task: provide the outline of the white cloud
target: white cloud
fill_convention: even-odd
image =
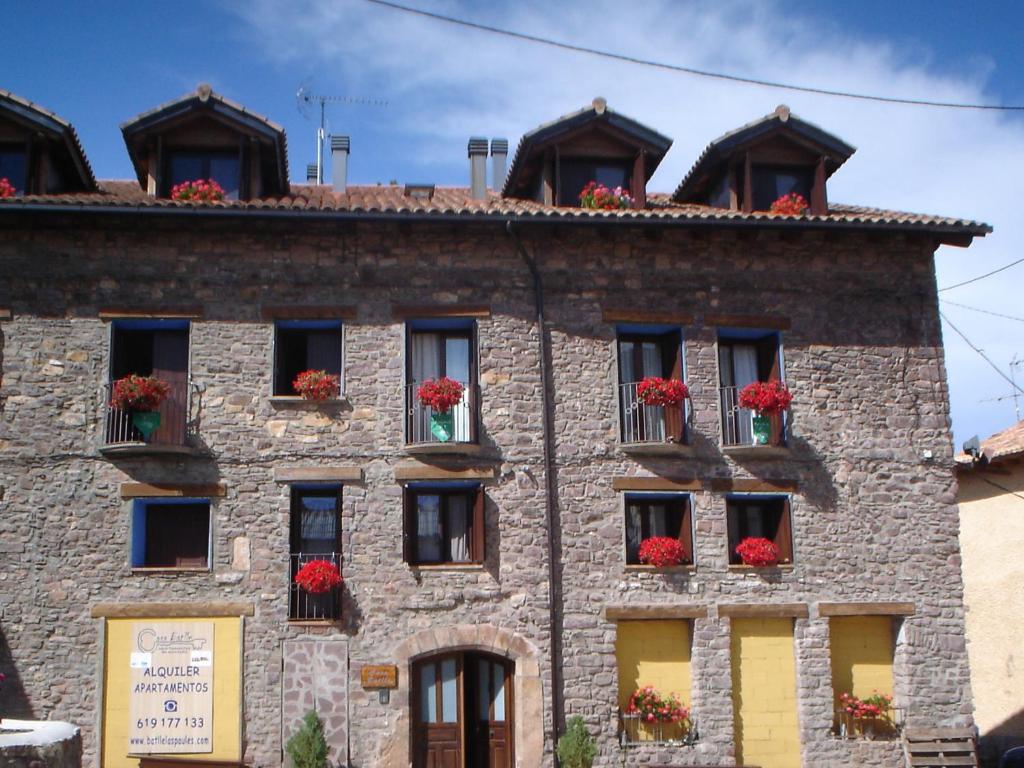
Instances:
[[[284,6],[268,0],[228,6],[243,18],[256,41],[284,67],[314,67],[333,88],[387,97],[390,137],[410,178],[464,184],[465,142],[469,135],[508,136],[513,146],[523,132],[604,95],[610,106],[676,139],[652,183],[652,189],[672,190],[708,141],[787,102],[795,113],[858,146],[858,152],[829,185],[834,200],[981,219],[993,224],[997,232],[966,250],[942,247],[937,260],[939,286],[957,282],[1014,260],[1021,253],[1014,244],[1024,242],[1024,225],[1018,211],[1023,195],[1017,169],[1024,167],[1024,122],[1000,113],[905,107],[724,83],[560,50],[454,26],[352,0],[304,0]],[[535,2],[483,5],[415,0],[420,7],[501,27],[688,66],[850,91],[953,101],[995,101],[985,84],[994,64],[976,60],[957,78],[934,74],[929,65],[942,51],[908,50],[864,40],[839,27],[801,20],[793,4],[730,2],[711,4],[662,0],[631,4],[594,0],[554,4]],[[978,404],[982,400],[1006,394],[1010,387],[948,329],[945,336],[957,439],[994,432],[1013,422],[1012,402]],[[1024,353],[1024,325],[948,307],[951,319],[1003,367],[1015,352]],[[954,301],[1024,316],[1019,299],[1023,265],[1000,276],[946,294]]]

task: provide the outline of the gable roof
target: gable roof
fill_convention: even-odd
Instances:
[[[200,84],[194,91],[144,112],[122,123],[120,127],[134,168],[141,186],[146,187],[147,159],[141,152],[143,137],[183,118],[193,115],[208,114],[242,132],[253,134],[274,147],[275,165],[278,175],[278,189],[287,193],[288,181],[287,146],[284,128],[262,115],[252,112],[242,105],[212,91],[208,84]]]
[[[511,196],[533,160],[535,152],[586,127],[608,126],[621,137],[646,149],[651,159],[645,166],[646,180],[651,177],[672,144],[671,139],[632,119],[608,108],[604,99],[596,98],[591,105],[543,124],[523,135],[518,145],[506,178],[502,192],[503,196]]]
[[[74,191],[97,191],[97,183],[76,132],[71,123],[52,112],[7,90],[0,89],[0,114],[4,114],[15,122],[23,124],[41,133],[49,139],[60,149],[75,172],[75,180],[79,184],[70,184]]]
[[[830,177],[857,149],[823,129],[792,114],[787,106],[780,105],[770,114],[722,135],[707,146],[672,195],[672,199],[679,202],[692,201],[702,190],[722,162],[727,160],[735,153],[775,133],[783,135],[789,134],[815,146],[827,157],[826,175]]]

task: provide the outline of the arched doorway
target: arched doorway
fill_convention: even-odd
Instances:
[[[492,654],[477,652],[451,652],[430,656],[415,663],[412,676],[412,747],[414,768],[512,768],[513,723],[512,680],[515,665],[510,661]]]

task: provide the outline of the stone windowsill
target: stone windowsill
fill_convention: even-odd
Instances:
[[[335,619],[288,619],[287,624],[290,627],[330,627],[341,623],[341,618]]]
[[[406,444],[404,448],[404,454],[412,455],[456,454],[461,455],[476,456],[484,452],[484,448],[479,443],[463,442],[456,442],[435,442]]]
[[[729,572],[744,573],[771,572],[776,571],[792,571],[794,567],[793,563],[782,563],[772,566],[756,566],[740,564],[732,564],[728,565]]]
[[[482,572],[486,570],[483,563],[468,563],[464,564],[454,563],[445,563],[443,564],[410,564],[410,568],[415,572]]]
[[[788,457],[791,452],[790,448],[784,445],[775,446],[769,445],[734,445],[730,446],[721,446],[721,453],[726,456],[746,458],[763,458],[767,459]]]
[[[106,443],[100,445],[99,450],[101,454],[110,456],[123,455],[168,454],[175,455],[188,455],[196,452],[194,448],[190,445],[155,444],[138,441],[134,442]]]
[[[131,571],[133,575],[148,575],[171,574],[208,574],[212,572],[212,569],[207,567],[132,567]]]
[[[657,567],[649,565],[637,564],[629,564],[624,567],[626,574],[653,573],[678,574],[688,574],[696,572],[697,569],[695,564],[661,567]]]
[[[697,452],[693,446],[685,443],[667,442],[651,442],[619,443],[619,450],[630,455],[660,455],[691,456]]]
[[[322,406],[331,407],[337,407],[347,402],[347,398],[343,392],[339,397],[325,399],[323,400],[311,400],[300,396],[272,395],[268,399],[271,405],[282,407],[304,405],[308,405],[316,407]]]

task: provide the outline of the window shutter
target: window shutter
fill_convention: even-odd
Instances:
[[[403,532],[403,558],[406,563],[413,563],[415,560],[415,553],[416,513],[415,494],[409,487],[403,487],[403,515],[404,519]]]
[[[741,562],[741,559],[735,550],[741,539],[745,537],[746,531],[741,531],[740,528],[742,515],[736,502],[727,501],[727,559],[730,564],[737,564]]]
[[[678,538],[682,546],[686,561],[691,564],[694,562],[693,551],[692,528],[692,507],[690,499],[687,498],[682,504],[682,511],[681,520]]]
[[[790,503],[788,498],[781,501],[781,510],[779,521],[774,539],[774,542],[780,551],[780,562],[787,563],[792,563],[793,559],[792,532],[791,522]]]
[[[681,332],[674,331],[663,335],[662,340],[662,346],[663,368],[666,378],[673,380],[682,380],[682,374],[683,370],[681,352]],[[683,442],[684,436],[683,416],[686,405],[685,401],[677,406],[668,406],[664,408],[665,428],[665,435],[675,442]]]
[[[485,498],[484,489],[482,485],[476,489],[473,506],[472,529],[472,544],[471,559],[475,562],[485,562],[485,542],[486,538],[485,521]]]

